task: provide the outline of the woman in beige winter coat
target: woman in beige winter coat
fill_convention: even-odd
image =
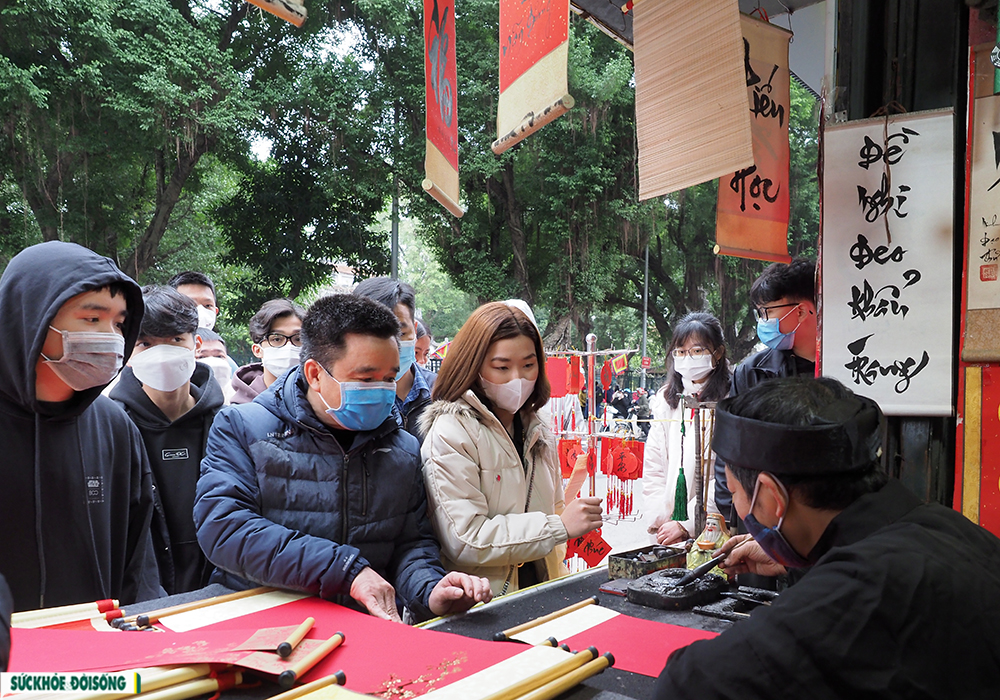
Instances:
[[[577,498],[564,509],[560,471],[553,436],[537,413],[549,398],[550,389],[546,374],[544,352],[537,328],[520,310],[497,302],[481,306],[473,313],[451,343],[433,390],[434,402],[420,419],[425,435],[422,454],[430,518],[438,535],[446,568],[489,578],[494,594],[503,594],[566,573],[562,563],[567,539],[582,535],[602,525],[599,498]]]

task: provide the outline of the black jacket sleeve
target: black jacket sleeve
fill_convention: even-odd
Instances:
[[[396,542],[396,546],[390,566],[389,577],[402,601],[420,622],[434,616],[428,606],[430,593],[445,574],[439,558],[439,546],[427,513],[427,499],[421,470],[416,469],[416,478],[411,487],[410,507],[404,532],[408,534]]]

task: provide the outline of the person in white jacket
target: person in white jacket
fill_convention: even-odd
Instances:
[[[667,354],[672,360],[672,370],[668,384],[652,397],[650,404],[654,419],[644,450],[643,480],[644,516],[648,531],[658,544],[667,545],[698,536],[694,529],[695,491],[693,487],[695,468],[695,441],[692,410],[684,408],[681,395],[697,397],[700,401],[713,402],[726,398],[730,384],[730,374],[721,324],[712,314],[697,312],[686,315],[675,327]],[[687,500],[684,519],[675,519],[675,496],[682,463],[687,485]],[[714,501],[714,483],[707,484],[708,512],[716,512]]]
[[[579,497],[563,508],[562,484],[554,438],[538,412],[551,395],[539,330],[521,310],[496,301],[477,308],[451,343],[431,395],[435,400],[420,419],[425,435],[421,453],[431,520],[440,541],[444,567],[488,578],[494,594],[502,594],[563,574],[566,541],[602,526],[600,498]]]

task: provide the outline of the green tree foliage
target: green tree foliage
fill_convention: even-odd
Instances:
[[[270,157],[265,163],[249,160],[241,168],[242,179],[235,194],[216,210],[214,215],[229,249],[222,261],[248,268],[253,274],[240,283],[240,297],[235,315],[250,316],[266,300],[282,296],[294,298],[325,281],[334,262],[344,261],[353,266],[360,277],[387,271],[388,253],[385,237],[373,235],[371,228],[389,193],[388,167],[380,154],[377,133],[370,128],[379,115],[366,105],[369,75],[352,57],[340,58],[333,54],[319,61],[307,56],[300,64],[301,73],[287,80],[274,82],[269,89],[270,110],[263,117],[260,134],[272,144]]]
[[[229,16],[164,0],[25,0],[0,3],[0,15],[4,28],[0,42],[0,116],[4,128],[0,151],[0,173],[19,187],[43,239],[72,240],[119,259],[125,269],[137,276],[152,265],[169,220],[185,188],[197,189],[197,162],[208,152],[242,137],[234,127],[253,118],[254,106],[228,49],[235,32],[234,20],[243,16],[239,9]]]

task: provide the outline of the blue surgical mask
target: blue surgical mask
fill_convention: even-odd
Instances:
[[[396,381],[398,381],[408,372],[415,361],[415,347],[416,339],[407,341],[399,341],[400,368],[396,376]]]
[[[815,564],[816,558],[802,556],[790,545],[780,531],[784,516],[784,514],[774,528],[765,527],[754,517],[752,513],[760,487],[760,482],[758,477],[751,503],[749,512],[743,520],[747,530],[764,552],[776,562],[788,568],[805,568]],[[787,492],[781,482],[776,480],[777,483],[787,498]]]
[[[395,400],[395,382],[339,382],[323,367],[324,371],[340,386],[341,404],[337,409],[331,408],[321,393],[317,392],[327,409],[327,413],[346,429],[353,431],[368,431],[376,428],[389,417]]]
[[[757,334],[760,341],[773,350],[790,350],[794,342],[795,332],[799,326],[787,333],[780,332],[779,327],[780,322],[788,315],[799,310],[797,305],[779,319],[778,318],[765,320],[758,319],[757,326]]]

